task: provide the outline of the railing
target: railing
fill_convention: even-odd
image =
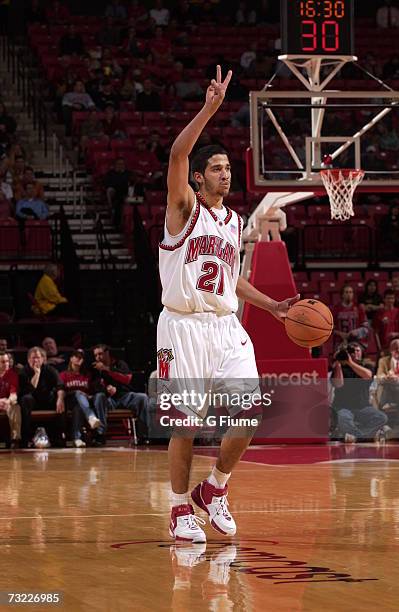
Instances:
[[[33,67],[27,54],[22,48],[18,48],[12,38],[9,36],[1,38],[1,51],[3,60],[7,62],[7,68],[12,80],[13,85],[16,85],[18,94],[21,96],[23,109],[32,120],[34,128],[38,134],[38,140],[39,144],[43,144],[46,158],[48,154],[49,136],[49,121],[48,112],[38,84],[32,76],[32,69]]]

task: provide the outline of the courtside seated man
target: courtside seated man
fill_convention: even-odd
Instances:
[[[219,65],[216,78],[208,87],[204,106],[173,142],[169,161],[167,206],[164,239],[160,246],[160,273],[163,290],[162,297],[164,309],[159,318],[157,345],[159,383],[163,389],[169,380],[190,381],[240,379],[258,379],[254,351],[251,341],[235,315],[239,298],[267,311],[281,320],[299,296],[278,302],[261,293],[239,276],[241,235],[243,223],[240,217],[222,203],[230,191],[231,171],[227,153],[220,146],[210,146],[199,150],[192,159],[191,170],[198,187],[196,194],[188,183],[189,169],[189,156],[200,134],[222,103],[232,75],[230,70],[223,82]],[[196,486],[191,495],[194,502],[208,514],[211,525],[219,532],[228,535],[235,535],[236,526],[227,506],[227,482],[233,469],[248,446],[257,427],[250,431],[246,429],[243,436],[224,436],[216,464],[208,478]],[[169,461],[172,492],[170,534],[174,539],[199,543],[207,540],[189,500],[189,480],[193,451],[193,435],[177,430],[172,435],[169,446]],[[195,406],[184,405],[179,409],[186,415],[198,414]]]

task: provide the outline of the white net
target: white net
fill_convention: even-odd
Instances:
[[[354,215],[353,204],[353,196],[356,189],[363,179],[365,174],[363,170],[333,169],[326,169],[321,171],[321,177],[325,188],[329,197],[331,212],[331,219],[342,220],[347,220]]]

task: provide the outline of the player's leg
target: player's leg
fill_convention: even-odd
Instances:
[[[178,505],[182,503],[189,503],[188,494],[189,482],[193,453],[193,437],[176,435],[172,435],[169,443],[168,454],[169,468],[172,493],[172,502],[178,502],[172,505]]]
[[[195,321],[185,321],[183,317],[174,315],[165,310],[160,315],[157,333],[158,383],[163,395],[172,397],[174,393],[182,392],[181,386],[197,374],[195,358],[196,348],[193,344],[195,337]],[[195,434],[195,430],[179,428],[175,428],[169,443],[168,453],[171,487],[171,516],[169,530],[170,536],[176,540],[184,540],[196,543],[205,542],[206,538],[205,534],[198,524],[204,521],[195,516],[194,510],[189,501],[189,482],[193,451],[193,441]],[[183,411],[177,414],[182,418],[188,415]],[[177,416],[172,409],[170,416]],[[190,336],[190,343],[184,340]],[[190,330],[186,329],[190,325]]]
[[[218,458],[215,465],[207,479],[203,481],[193,490],[191,495],[194,502],[208,514],[211,525],[218,531],[226,535],[234,535],[236,531],[236,524],[228,508],[227,496],[228,492],[228,481],[234,468],[249,445],[261,419],[262,407],[243,411],[239,405],[231,414],[236,413],[234,418],[251,419],[252,425],[232,425],[223,437]],[[258,375],[253,347],[250,338],[240,324],[237,318],[233,316],[220,321],[220,342],[223,337],[223,346],[225,353],[217,369],[217,378],[227,390],[231,397],[236,391],[241,395],[248,395],[259,390],[258,383]]]

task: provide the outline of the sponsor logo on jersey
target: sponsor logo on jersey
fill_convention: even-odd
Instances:
[[[233,272],[235,259],[236,250],[233,245],[219,236],[209,235],[195,237],[190,239],[187,244],[185,262],[187,264],[197,261],[199,257],[203,255],[207,256],[211,255],[216,257],[227,264]]]
[[[164,380],[170,380],[170,363],[174,358],[173,354],[172,349],[168,349],[162,348],[157,352],[158,366],[158,378]]]

